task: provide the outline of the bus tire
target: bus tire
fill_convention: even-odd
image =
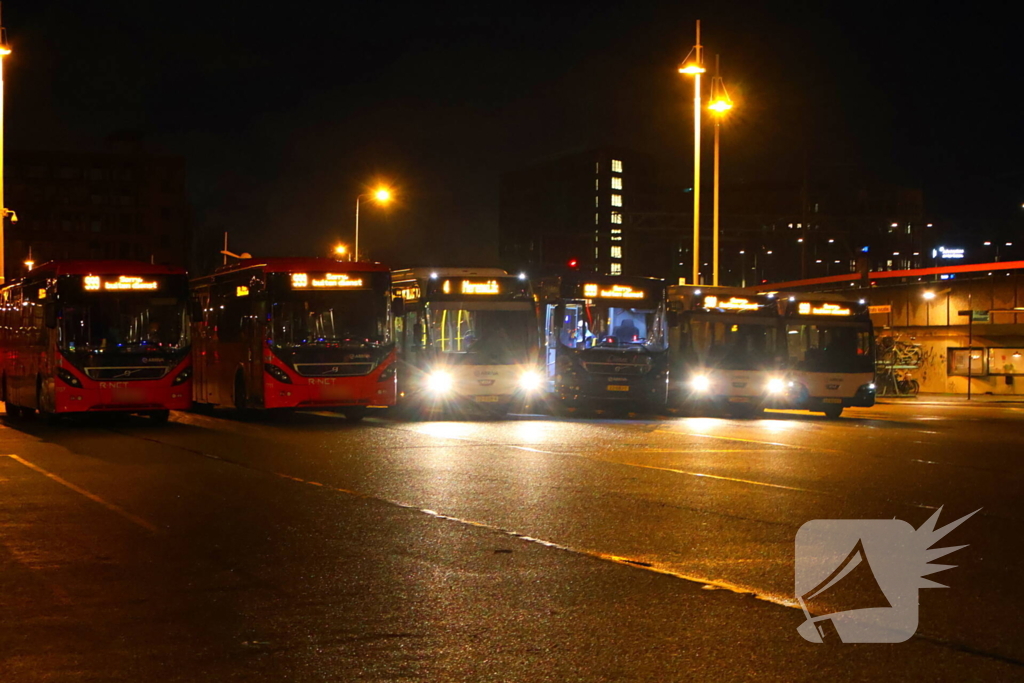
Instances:
[[[51,393],[47,391],[45,383],[41,375],[37,376],[36,385],[37,406],[41,415],[55,415],[56,411],[54,398]]]
[[[240,370],[236,375],[234,385],[234,405],[237,411],[244,411],[248,408],[248,403],[245,379]]]
[[[6,402],[6,412],[9,418],[13,420],[19,420],[22,416],[20,407],[9,402]]]
[[[843,411],[843,405],[827,405],[823,407],[823,411],[827,418],[832,419],[838,419],[841,415]]]
[[[367,414],[367,408],[362,406],[345,408],[342,412],[347,422],[353,423],[357,423],[363,420]]]

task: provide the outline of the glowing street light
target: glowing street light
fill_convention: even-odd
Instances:
[[[348,253],[348,249],[346,245],[339,243],[333,249],[334,255],[340,258],[344,257]]]
[[[711,102],[708,107],[713,113],[715,123],[714,132],[714,172],[713,195],[713,257],[712,262],[713,286],[719,286],[719,197],[720,185],[719,162],[720,152],[720,125],[722,117],[734,107],[720,75],[720,58],[716,55],[715,75],[712,80],[711,91]]]
[[[4,264],[5,259],[4,248],[4,219],[8,216],[12,216],[12,222],[16,219],[13,213],[4,206],[3,186],[3,168],[4,146],[3,132],[4,124],[3,116],[4,112],[4,97],[3,64],[4,58],[12,54],[6,39],[6,32],[2,25],[2,19],[0,19],[0,285],[5,281]]]
[[[693,194],[694,212],[693,243],[693,285],[701,285],[699,275],[700,271],[699,199],[700,191],[700,140],[701,100],[700,77],[706,70],[703,65],[703,49],[700,43],[700,20],[696,21],[696,43],[678,70],[682,74],[692,75],[694,79],[694,179]]]
[[[383,186],[379,186],[371,192],[361,194],[356,197],[355,227],[354,246],[351,260],[358,260],[359,256],[359,224],[360,202],[364,197],[368,197],[380,205],[385,205],[391,202],[393,198],[393,194],[390,188]]]

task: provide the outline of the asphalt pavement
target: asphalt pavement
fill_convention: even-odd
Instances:
[[[441,681],[1024,680],[1020,541],[1024,405],[891,404],[846,412],[839,421],[799,412],[770,412],[760,421],[708,417],[583,415],[570,419],[525,414],[504,420],[402,422],[382,415],[355,425],[332,413],[300,413],[264,421],[224,413],[174,415],[166,426],[142,418],[63,423],[3,420],[0,430],[0,681]],[[908,642],[887,644],[808,643],[796,631],[805,618],[794,596],[794,539],[801,524],[816,519],[901,519],[918,528],[941,507],[940,526],[981,508],[939,545],[967,545],[938,562],[956,567],[927,577],[949,587],[921,589],[918,633]]]

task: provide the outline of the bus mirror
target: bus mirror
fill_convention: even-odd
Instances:
[[[52,329],[57,327],[57,312],[55,304],[52,302],[48,302],[44,304],[44,321],[46,327]]]
[[[405,314],[404,300],[400,297],[394,297],[392,300],[392,309],[394,317],[399,317]]]

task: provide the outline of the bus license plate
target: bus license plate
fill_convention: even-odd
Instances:
[[[496,403],[500,401],[500,396],[494,395],[480,395],[475,397],[475,402],[488,403]]]
[[[823,401],[824,403],[837,404],[842,403],[842,399],[840,398],[824,398]]]
[[[627,385],[608,385],[607,388],[608,391],[613,391],[628,392],[631,388]]]
[[[749,402],[748,397],[736,396],[728,398],[729,402],[736,403],[745,403]]]

